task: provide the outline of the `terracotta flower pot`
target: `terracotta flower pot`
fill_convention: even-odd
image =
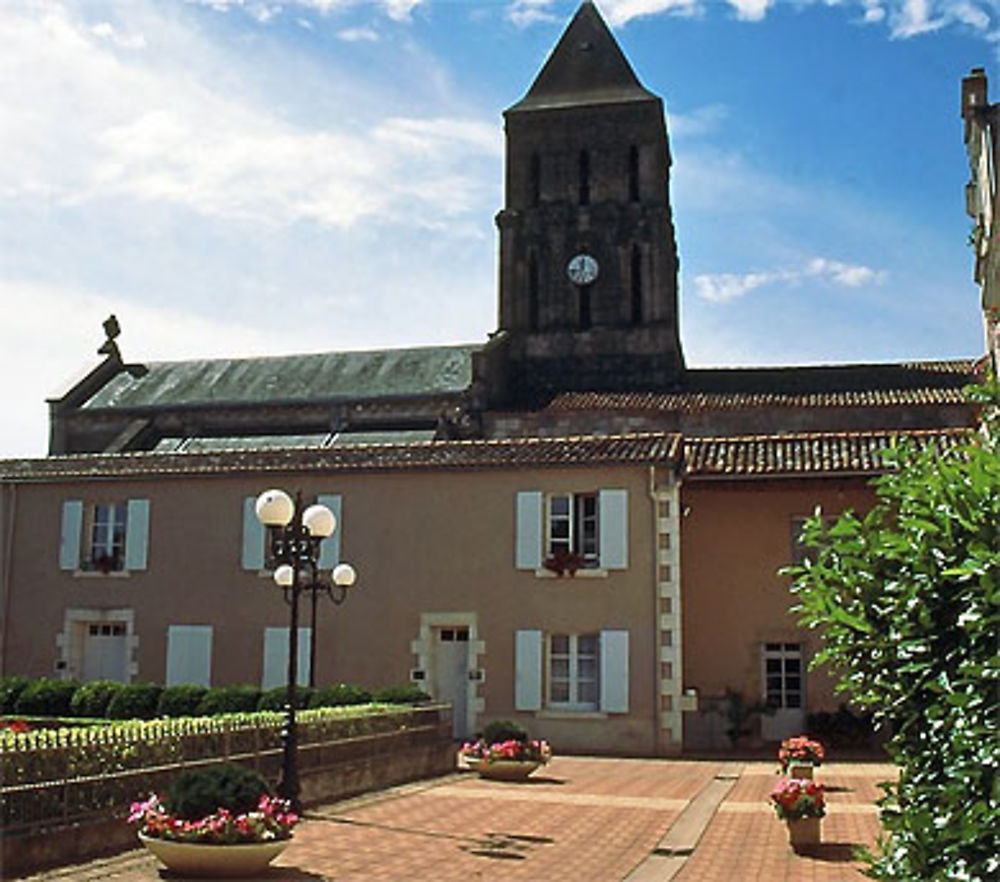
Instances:
[[[510,781],[524,780],[542,764],[536,761],[497,760],[492,762],[480,762],[475,766],[481,778]]]
[[[819,844],[821,840],[821,818],[815,817],[795,819],[785,819],[788,831],[790,844],[795,851]]]
[[[148,837],[139,832],[139,841],[171,871],[181,875],[207,878],[228,877],[252,877],[264,872],[272,860],[284,850],[291,840],[287,839],[267,842],[242,844],[206,844],[174,841]]]
[[[814,766],[808,763],[803,763],[791,762],[788,768],[788,777],[798,779],[806,779],[813,780]]]

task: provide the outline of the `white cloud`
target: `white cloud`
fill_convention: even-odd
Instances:
[[[768,10],[773,4],[773,0],[725,0],[736,11],[738,19],[756,22],[763,20]]]
[[[357,27],[344,29],[337,32],[338,39],[348,42],[377,42],[379,39],[378,33],[372,28],[368,27]]]
[[[729,115],[729,108],[721,104],[714,104],[698,108],[688,113],[676,113],[672,111],[668,112],[668,128],[671,138],[699,137],[716,132]]]
[[[527,27],[538,22],[552,22],[560,20],[551,10],[553,0],[515,0],[507,7],[506,16],[516,27]]]
[[[413,11],[426,0],[281,0],[281,2],[265,2],[265,0],[185,0],[189,3],[194,3],[227,13],[231,9],[241,9],[262,23],[266,23],[287,10],[301,10],[326,15],[334,14],[365,3],[375,6],[393,20],[405,22],[410,20]]]
[[[634,19],[664,13],[687,16],[696,14],[702,4],[697,0],[601,0],[599,6],[610,24],[614,26],[623,25]]]
[[[816,257],[808,261],[803,267],[795,269],[781,269],[763,272],[710,274],[696,275],[693,280],[697,297],[710,302],[725,303],[735,300],[760,287],[777,284],[796,285],[808,279],[822,279],[842,287],[855,288],[870,284],[878,284],[885,280],[886,273],[866,266],[849,264],[820,257]]]
[[[146,42],[145,37],[141,34],[122,34],[111,24],[107,22],[101,22],[91,28],[91,32],[96,36],[110,41],[121,48],[128,49],[142,49],[146,47]]]
[[[188,44],[187,69],[180,72],[166,56],[150,52],[120,56],[107,44],[116,32],[110,25],[85,26],[64,9],[51,4],[48,16],[0,19],[0,42],[6,47],[0,75],[0,199],[39,199],[63,207],[126,199],[150,205],[179,206],[202,215],[275,225],[307,221],[343,228],[366,218],[381,222],[422,222],[433,226],[481,201],[491,208],[492,183],[481,172],[493,169],[502,154],[502,135],[498,124],[474,119],[429,118],[354,119],[349,126],[334,118],[326,124],[296,125],[238,91],[228,90],[208,73],[225,61],[203,57],[191,31],[157,38]]]
[[[938,30],[945,25],[946,21],[943,17],[931,18],[931,5],[930,0],[904,0],[899,6],[893,9],[889,16],[892,35],[899,38],[906,38]]]

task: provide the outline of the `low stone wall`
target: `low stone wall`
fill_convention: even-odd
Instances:
[[[450,721],[442,726],[353,738],[300,748],[300,782],[303,802],[306,808],[395,785],[450,773],[456,768],[456,748],[450,737]],[[125,821],[127,805],[113,817],[101,817],[90,821],[44,827],[22,835],[0,836],[0,878],[7,879],[30,874],[47,868],[68,865],[121,852],[137,846],[136,832]]]

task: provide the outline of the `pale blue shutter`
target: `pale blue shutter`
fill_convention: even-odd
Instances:
[[[516,568],[534,570],[542,566],[542,549],[543,527],[542,517],[543,507],[543,493],[536,491],[518,492],[516,504],[516,547],[515,554]]]
[[[600,710],[609,713],[627,713],[629,709],[629,632],[625,630],[605,630],[601,632],[600,657],[601,676],[600,681]]]
[[[542,632],[538,630],[517,630],[515,634],[515,710],[536,711],[542,708]]]
[[[211,686],[211,658],[213,630],[211,626],[193,625],[172,625],[168,627],[167,642],[166,686],[192,684],[206,686]]]
[[[338,495],[319,495],[316,502],[329,508],[336,520],[336,527],[334,533],[322,541],[320,548],[319,565],[320,569],[333,569],[340,561],[341,538],[343,529],[342,512],[342,497]]]
[[[242,563],[243,569],[257,571],[262,570],[265,565],[265,551],[266,529],[257,517],[255,509],[256,497],[248,497],[244,500],[243,525]]]
[[[125,547],[125,570],[143,570],[147,569],[150,501],[145,499],[130,499],[127,503]]]
[[[605,569],[626,569],[628,565],[628,491],[623,489],[600,490],[599,497],[599,520],[600,566]]]
[[[264,653],[261,685],[264,690],[286,685],[288,672],[289,627],[269,627],[264,630]],[[299,627],[298,632],[297,676],[296,681],[299,686],[307,686],[309,679],[309,662],[311,638],[311,629]]]
[[[68,500],[63,503],[62,512],[59,555],[60,569],[74,571],[80,566],[81,537],[83,518],[83,502],[78,500]]]

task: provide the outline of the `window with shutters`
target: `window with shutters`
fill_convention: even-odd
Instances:
[[[147,568],[150,502],[144,499],[130,499],[125,501],[85,502],[81,500],[68,500],[63,503],[59,559],[61,569],[80,573],[101,574],[122,574]]]
[[[600,635],[595,634],[550,634],[548,641],[548,662],[547,666],[548,704],[555,708],[570,710],[595,710],[599,708],[600,694]]]
[[[627,489],[608,489],[583,492],[567,492],[521,491],[516,494],[515,566],[519,569],[534,571],[537,576],[606,576],[610,570],[628,569],[628,530],[629,510]]]

